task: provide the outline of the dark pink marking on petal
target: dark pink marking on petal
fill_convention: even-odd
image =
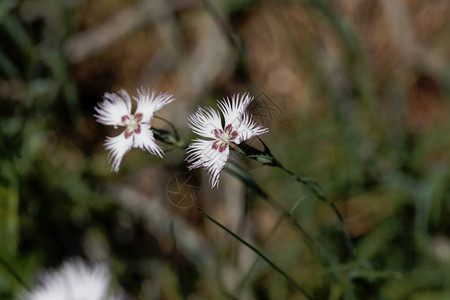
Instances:
[[[213,132],[215,137],[218,139],[220,138],[220,135],[224,132],[220,129],[214,129]]]
[[[238,134],[236,131],[234,131],[231,133],[230,140],[233,141],[237,138]]]
[[[128,115],[124,115],[123,117],[122,115],[121,121],[124,122],[127,120],[130,120],[130,117]]]
[[[233,129],[232,125],[230,124],[229,124],[225,127],[225,131],[227,134],[231,134],[230,133]]]
[[[219,152],[222,152],[220,153],[224,152],[228,145],[226,143],[222,143],[219,147]]]
[[[130,131],[126,130],[124,136],[125,134],[125,138],[127,139],[133,135],[133,131]]]
[[[137,115],[136,113],[134,117],[136,121],[136,122],[140,122],[142,120],[143,116],[143,114],[141,113],[137,113]]]
[[[212,149],[216,150],[220,147],[219,146],[220,141],[215,141],[212,145]]]
[[[138,124],[137,128],[134,130],[134,133],[139,134],[141,133],[141,126]]]

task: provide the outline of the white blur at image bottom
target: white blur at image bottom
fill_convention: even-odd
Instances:
[[[39,276],[40,284],[27,293],[23,294],[20,299],[25,300],[120,300],[125,298],[119,294],[113,295],[109,295],[110,289],[110,284],[111,276],[108,269],[105,265],[99,265],[89,266],[83,261],[79,259],[65,261],[61,268],[56,270],[48,271]]]

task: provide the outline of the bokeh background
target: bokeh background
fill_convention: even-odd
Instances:
[[[281,214],[238,179],[224,172],[218,189],[210,189],[203,171],[192,172],[198,206],[262,251],[317,299],[450,299],[450,65],[450,2],[446,0],[316,0],[312,1],[164,0],[0,0],[0,299],[14,299],[24,288],[17,278],[32,286],[41,271],[59,266],[67,258],[81,257],[90,262],[107,262],[113,275],[113,285],[133,299],[303,299],[286,280],[261,260],[255,263],[256,255],[208,220],[192,206],[180,207],[169,192],[174,175],[187,176],[183,151],[164,144],[167,153],[164,160],[135,149],[126,155],[118,174],[111,173],[103,143],[106,136],[117,132],[94,121],[94,107],[105,93],[123,88],[133,95],[142,86],[173,94],[177,100],[163,109],[158,115],[172,121],[186,142],[194,137],[186,125],[187,117],[200,105],[215,105],[215,100],[239,92],[250,92],[276,110],[262,110],[258,120],[271,129],[263,138],[275,156],[295,174],[310,176],[320,183],[345,217],[345,224],[356,247],[356,258],[349,256],[337,219],[328,206],[308,195],[308,191],[283,172],[234,155],[232,159],[250,171],[255,181],[288,212],[296,204],[293,217],[330,258],[325,262],[290,222],[279,218]],[[170,130],[166,123],[154,119],[153,126]],[[192,194],[192,189],[181,188],[180,193]]]

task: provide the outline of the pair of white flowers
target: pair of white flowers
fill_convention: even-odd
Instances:
[[[218,102],[219,111],[209,107],[199,107],[194,114],[190,115],[188,125],[192,130],[203,138],[194,140],[187,149],[187,161],[190,169],[202,167],[207,171],[210,177],[209,181],[212,187],[218,184],[221,171],[228,160],[230,143],[239,144],[256,136],[266,133],[268,129],[256,124],[248,113],[247,109],[254,98],[248,94],[237,94],[229,98],[225,98]],[[112,170],[118,172],[123,156],[132,148],[140,148],[152,154],[162,157],[164,151],[156,143],[151,127],[151,121],[155,113],[163,107],[175,100],[172,95],[160,93],[158,95],[142,88],[138,91],[138,97],[132,97],[138,103],[134,114],[131,113],[132,105],[130,96],[124,89],[116,93],[105,93],[103,102],[99,103],[95,109],[97,113],[95,115],[97,122],[116,127],[124,127],[125,129],[120,135],[106,138],[105,146],[109,152],[109,161],[112,165]]]

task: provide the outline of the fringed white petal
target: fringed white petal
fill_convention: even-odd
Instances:
[[[226,98],[219,102],[218,105],[224,117],[224,125],[222,125],[220,114],[215,110],[209,107],[203,108],[199,108],[194,114],[189,117],[190,124],[187,125],[197,134],[214,140],[207,140],[197,139],[188,147],[186,160],[189,164],[190,169],[202,167],[209,173],[212,188],[218,184],[221,172],[227,162],[229,154],[229,141],[238,144],[255,136],[268,132],[268,129],[257,124],[246,111],[253,98],[248,94],[241,95],[237,94],[230,98]]]
[[[141,113],[143,115],[142,122],[149,122],[153,116],[155,112],[159,110],[166,105],[175,100],[173,96],[169,94],[165,93],[161,93],[157,95],[155,92],[148,89],[141,88],[137,90],[138,94],[138,98],[134,97],[138,104],[135,114]]]
[[[125,132],[124,132],[118,136],[114,137],[107,137],[105,143],[105,148],[110,151],[108,155],[109,159],[108,162],[111,163],[111,168],[113,172],[118,172],[121,162],[124,156],[131,148],[133,144],[133,137],[125,138]]]
[[[65,262],[61,269],[54,271],[45,273],[41,278],[41,285],[35,288],[30,292],[23,295],[20,299],[27,300],[67,300],[76,299],[95,300],[118,299],[120,298],[108,296],[108,291],[110,283],[110,275],[106,266],[102,265],[88,266],[81,260],[73,260]]]
[[[244,113],[240,121],[239,126],[236,130],[238,134],[238,135],[234,142],[237,144],[239,144],[244,141],[251,139],[252,137],[260,135],[269,132],[268,128],[264,128],[264,127],[256,123],[248,113]]]
[[[248,92],[243,94],[235,94],[229,98],[225,98],[221,101],[219,101],[218,105],[223,115],[224,115],[225,125],[226,126],[230,124],[235,128],[237,128],[245,111],[253,99]]]
[[[133,145],[133,147],[141,148],[142,150],[146,150],[152,154],[161,157],[163,156],[163,150],[156,144],[154,136],[150,126],[146,124],[140,124],[141,128],[140,133],[134,133],[133,136],[134,140]]]
[[[192,169],[202,167],[206,170],[209,175],[209,182],[212,187],[215,187],[219,182],[221,172],[225,165],[228,159],[229,153],[229,149],[228,147],[222,152],[212,148],[214,141],[203,140],[201,139],[195,139],[190,145],[187,150],[187,156],[186,161],[190,164],[188,169]]]
[[[122,122],[122,117],[130,115],[131,111],[131,102],[130,97],[126,91],[122,90],[116,93],[105,93],[103,97],[104,101],[98,104],[95,108],[97,114],[94,115],[96,121],[105,125],[118,125]]]
[[[204,108],[200,107],[194,114],[190,115],[188,119],[189,121],[188,125],[195,133],[204,137],[208,137],[213,138],[215,137],[213,131],[215,129],[222,129],[221,117],[217,111],[210,107],[206,107]]]

